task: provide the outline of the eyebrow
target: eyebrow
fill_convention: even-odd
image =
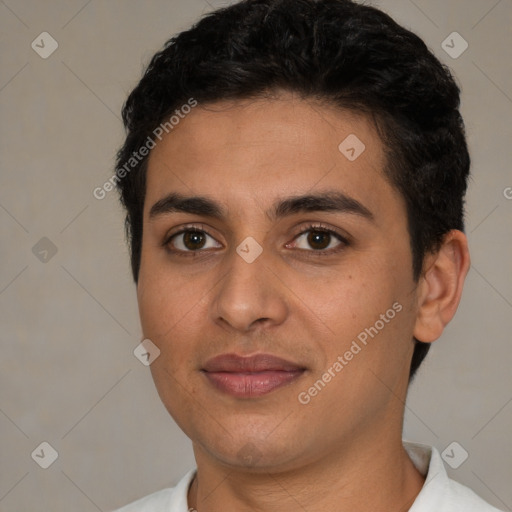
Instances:
[[[373,222],[374,216],[370,210],[357,200],[339,191],[329,191],[323,193],[294,196],[277,200],[266,214],[273,220],[303,212],[334,212],[355,214]],[[150,219],[171,213],[180,212],[220,219],[227,217],[226,212],[221,204],[205,196],[187,196],[177,193],[172,193],[157,201],[151,208],[149,214]]]

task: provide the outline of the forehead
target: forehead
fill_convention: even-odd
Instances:
[[[353,112],[323,106],[312,100],[299,99],[288,94],[278,98],[225,102],[196,107],[156,144],[149,157],[145,207],[146,213],[153,203],[170,192],[177,192],[187,195],[204,195],[214,197],[232,213],[239,212],[256,201],[259,205],[272,203],[275,198],[295,194],[304,194],[327,189],[336,189],[379,210],[391,201],[400,202],[400,198],[389,184],[384,174],[385,157],[382,143],[372,123],[366,118]]]

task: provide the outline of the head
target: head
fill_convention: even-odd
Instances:
[[[352,341],[384,315],[378,334],[384,348],[367,347],[367,370],[395,382],[378,357],[394,357],[410,382],[440,329],[426,327],[428,314],[440,307],[425,303],[443,286],[435,284],[447,259],[465,275],[468,260],[454,256],[453,245],[463,246],[463,207],[470,162],[459,107],[459,89],[450,73],[427,48],[423,41],[379,10],[346,0],[247,0],[209,14],[189,30],[174,37],[152,59],[141,81],[129,96],[122,113],[128,136],[116,159],[118,171],[132,158],[133,162],[118,183],[126,218],[133,276],[137,285],[144,335],[175,357],[184,348],[181,368],[197,366],[222,350],[223,338],[229,351],[237,345],[247,351],[273,348],[271,341],[280,340],[280,355],[295,353],[312,374],[333,365],[332,355],[349,350]],[[341,237],[348,248],[341,259],[315,263],[288,259],[276,247],[298,250],[313,239],[285,245],[298,217],[275,215],[288,209],[298,215],[322,211],[322,226],[336,210],[328,206],[333,191],[343,192],[345,198]],[[194,261],[170,254],[156,241],[165,235],[168,249],[172,226],[194,223],[189,243],[206,242],[209,256],[194,257]],[[179,388],[188,377],[177,368],[175,374],[156,360],[152,369],[162,399],[169,401],[164,380]],[[196,362],[181,341],[188,338],[199,344],[199,332],[187,322],[196,318],[211,335],[210,347]],[[253,263],[246,263],[235,250],[247,235],[257,242],[263,252]],[[158,217],[156,202],[174,193],[173,208]],[[349,139],[359,155],[352,161],[343,154],[343,142],[353,133],[358,139]],[[453,293],[442,324],[451,318],[459,301],[461,284]],[[187,201],[188,213],[174,207],[183,197],[210,198],[211,202]],[[357,389],[355,364],[342,370]],[[290,337],[301,333],[310,341],[295,346]],[[342,332],[343,343],[333,349],[316,351],[317,344],[335,346]],[[188,394],[200,393],[201,383],[192,379]],[[387,321],[387,310],[402,315],[399,321]],[[396,352],[392,341],[409,337]],[[198,221],[207,228],[208,238],[199,233]],[[184,405],[166,403],[172,414]],[[324,203],[318,209],[318,196],[325,192]],[[278,200],[291,197],[302,198],[294,203]],[[368,278],[380,275],[374,288]],[[195,430],[183,419],[184,430]],[[316,230],[316,242],[326,239]],[[143,146],[152,148],[141,157]]]

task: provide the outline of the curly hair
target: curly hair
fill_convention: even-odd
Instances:
[[[405,200],[413,263],[411,271],[416,282],[420,277],[425,255],[438,249],[446,233],[452,229],[464,230],[464,201],[470,165],[463,120],[459,112],[460,91],[449,69],[438,60],[418,36],[397,24],[389,15],[375,8],[347,0],[246,0],[208,14],[191,28],[171,38],[151,60],[141,80],[129,96],[123,108],[122,115],[127,134],[123,145],[118,152],[116,164],[118,170],[135,154],[156,128],[175,110],[192,98],[201,104],[225,100],[259,98],[281,91],[290,91],[304,98],[313,98],[326,104],[364,114],[374,123],[385,148],[386,160],[384,174]],[[137,283],[140,264],[147,160],[146,156],[117,182],[122,204],[126,210],[126,232],[130,247],[133,278]],[[411,380],[431,346],[416,339],[410,372]]]

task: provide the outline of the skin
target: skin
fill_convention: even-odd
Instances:
[[[414,336],[427,343],[437,339],[456,311],[469,263],[466,239],[458,230],[448,233],[439,252],[427,256],[420,282],[414,282],[404,200],[384,175],[384,148],[372,124],[360,115],[327,107],[283,93],[273,98],[198,106],[152,149],[148,164],[141,265],[137,291],[143,334],[160,348],[160,356],[150,365],[154,382],[165,407],[192,442],[198,470],[188,494],[189,506],[203,512],[227,510],[248,511],[341,511],[408,510],[425,481],[402,448],[401,433]],[[245,355],[271,353],[307,368],[300,378],[266,395],[249,399],[234,398],[214,389],[200,370],[208,359],[223,353]],[[275,218],[270,213],[273,204],[284,197],[339,191],[362,203],[372,214],[372,219],[351,212],[311,211]],[[403,308],[307,405],[299,402],[297,396],[311,387],[364,330],[374,324],[396,302]],[[204,196],[219,203],[226,212],[221,218],[182,212],[169,212],[150,217],[150,207],[167,195],[175,192],[188,196]],[[308,241],[310,224],[338,231],[349,243],[327,236],[328,252],[322,255]],[[355,161],[349,161],[337,147],[350,134],[355,134],[367,147]],[[168,239],[186,226],[206,231],[204,249],[190,250],[183,235]],[[250,235],[264,250],[254,262],[248,264],[235,250]]]

